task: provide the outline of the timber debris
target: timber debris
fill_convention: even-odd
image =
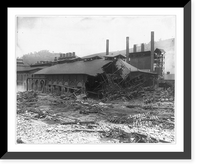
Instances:
[[[106,96],[101,99],[92,99],[86,95],[71,94],[67,95],[55,95],[32,91],[22,92],[17,92],[17,103],[18,127],[18,138],[17,143],[32,143],[31,138],[36,139],[34,142],[43,143],[51,141],[53,143],[123,143],[169,143],[174,142],[174,104],[173,100],[174,93],[173,88],[164,89],[149,87],[141,87],[145,84],[141,84],[137,87],[133,86],[126,88],[115,86],[119,89],[113,88],[107,91]],[[41,135],[49,138],[44,138],[38,139]],[[56,136],[60,137],[60,140],[54,140]],[[74,135],[79,139],[75,142]],[[134,102],[138,99],[140,103]],[[38,138],[34,137],[36,134]],[[35,131],[39,129],[41,131]]]

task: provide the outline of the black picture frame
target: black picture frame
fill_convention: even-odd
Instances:
[[[0,155],[1,159],[105,159],[134,159],[191,159],[191,1],[187,1],[187,3],[181,5],[175,6],[170,6],[172,5],[164,6],[165,4],[159,7],[180,7],[184,9],[184,82],[184,139],[184,152],[9,152],[7,147],[8,143],[7,134],[7,111],[3,112],[1,115],[1,120],[6,122],[2,122],[2,128],[5,132],[1,134],[1,139],[3,140],[1,144],[1,153]],[[7,96],[7,92],[5,92],[6,98]],[[7,109],[7,105],[6,108]]]

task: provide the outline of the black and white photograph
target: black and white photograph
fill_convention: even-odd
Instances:
[[[1,135],[4,139],[1,159],[32,159],[103,160],[173,159],[191,159],[191,123],[191,17],[191,2],[171,7],[163,4],[159,7],[148,6],[136,7],[31,7],[11,7],[7,8],[7,93],[7,112],[1,114],[5,133]]]
[[[15,52],[16,68],[16,143],[21,145],[32,144],[92,144],[153,143],[152,146],[161,143],[166,143],[175,144],[177,139],[176,135],[176,116],[175,103],[176,83],[175,79],[176,75],[176,16],[170,15],[142,15],[120,16],[69,16],[61,15],[28,16],[16,15],[16,48]]]

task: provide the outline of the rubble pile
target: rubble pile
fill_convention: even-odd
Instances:
[[[173,102],[174,100],[174,88],[171,87],[165,90],[166,89],[161,88],[153,89],[148,87],[143,89],[143,93],[141,95],[143,98],[144,103],[149,104],[149,103],[162,102]]]
[[[168,89],[158,88],[155,89],[155,88],[151,86],[145,87],[144,88],[143,83],[138,83],[140,84],[130,86],[130,87],[123,88],[118,85],[117,84],[117,88],[116,85],[111,87],[106,88],[106,90],[104,90],[104,101],[108,101],[117,100],[127,101],[138,98],[142,97],[144,101],[144,103],[149,104],[147,103],[152,103],[160,101],[163,102],[170,102],[174,101],[174,88],[172,87],[166,88]]]
[[[27,102],[36,102],[37,100],[37,92],[33,91],[26,91],[24,92],[18,92],[17,95],[17,101],[20,102],[26,101]]]
[[[76,99],[76,95],[71,93],[72,94],[66,94],[68,95],[64,94],[60,95],[59,97],[63,100],[75,100]]]
[[[173,102],[168,101],[168,102],[163,101],[157,102],[145,103],[140,99],[141,102],[132,101],[133,98],[143,96],[147,98],[154,94],[155,98],[159,91],[153,88],[142,87],[140,86],[134,91],[130,89],[131,87],[125,89],[112,90],[108,91],[108,99],[114,100],[118,99],[123,101],[115,102],[104,102],[99,100],[87,98],[85,94],[77,95],[72,94],[68,95],[55,95],[31,91],[17,93],[17,105],[18,127],[18,132],[17,143],[49,143],[47,142],[56,143],[92,143],[93,140],[97,143],[147,143],[154,143],[165,142],[165,137],[167,142],[174,142],[174,115]],[[161,90],[160,98],[164,96],[169,97],[173,95],[173,91],[169,89],[167,90]],[[60,139],[55,137],[60,137]]]
[[[102,136],[108,138],[116,139],[120,142],[118,143],[158,143],[160,142],[165,143],[169,143],[166,141],[160,140],[147,135],[142,134],[134,132],[127,132],[120,128],[114,128],[110,129],[111,130],[104,132],[106,133],[102,133]]]
[[[170,117],[160,116],[154,115],[149,112],[145,113],[132,115],[118,115],[120,114],[115,115],[111,115],[107,117],[107,120],[112,123],[119,124],[129,124],[130,127],[136,127],[143,126],[152,127],[157,126],[161,128],[168,129],[174,129],[174,118],[172,117],[168,118]]]
[[[107,88],[107,89],[104,94],[104,101],[120,100],[124,101],[128,101],[138,97],[143,93],[142,87],[136,86],[138,87],[134,86],[132,86],[128,88],[117,87]]]
[[[35,105],[35,104],[38,100],[38,96],[37,92],[31,91],[27,91],[25,92],[18,92],[17,95],[17,113],[24,113],[27,109],[29,107]]]
[[[103,111],[108,107],[103,105],[105,104],[101,103],[95,103],[91,104],[90,102],[90,104],[86,102],[78,102],[77,104],[79,105],[75,108],[78,109],[79,109],[79,113],[81,114],[85,114],[87,115],[93,113],[103,114],[104,115]]]

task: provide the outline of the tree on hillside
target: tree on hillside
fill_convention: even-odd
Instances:
[[[28,65],[33,64],[34,64],[38,61],[53,61],[55,57],[57,57],[60,55],[57,53],[52,53],[47,50],[40,50],[42,51],[31,53],[29,53],[22,56],[24,57],[22,57],[25,64],[30,64]]]

